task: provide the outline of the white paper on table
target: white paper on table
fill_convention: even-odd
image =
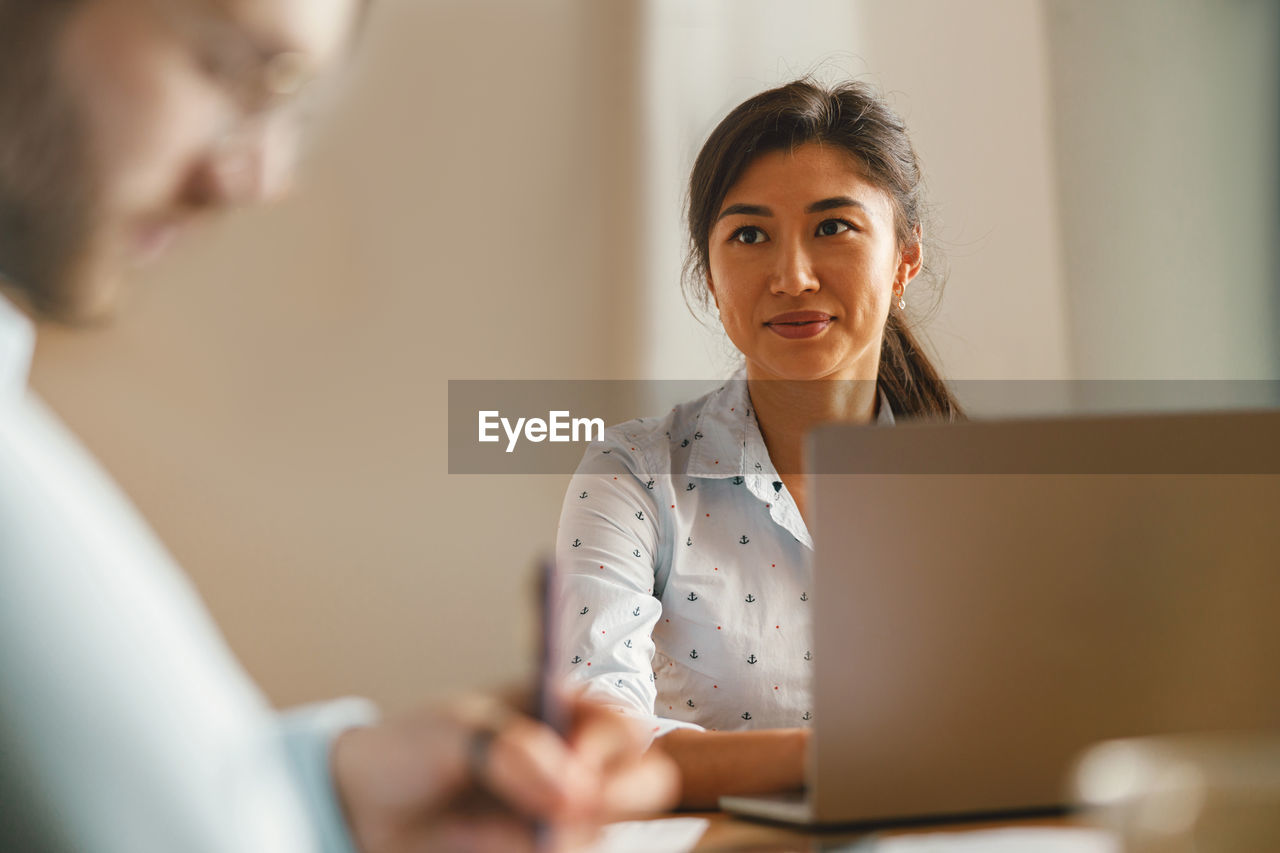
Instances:
[[[941,832],[883,838],[870,838],[844,848],[835,848],[850,853],[1121,853],[1121,845],[1112,834],[1100,830],[1080,828],[1029,827],[955,832]]]
[[[589,848],[589,853],[652,853],[656,851],[669,851],[673,853],[686,853],[694,848],[706,830],[709,820],[702,818],[684,817],[652,820],[620,822],[606,825],[596,843]]]

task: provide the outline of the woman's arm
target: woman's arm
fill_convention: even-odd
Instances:
[[[661,748],[670,754],[681,771],[684,808],[715,808],[720,795],[786,791],[802,787],[808,730],[803,728],[711,733],[690,727],[669,731],[676,721],[655,716],[652,660],[655,650],[651,634],[663,611],[654,593],[662,535],[655,522],[660,514],[655,498],[665,484],[660,478],[655,489],[649,486],[652,479],[639,473],[628,447],[614,446],[609,454],[589,453],[572,481],[562,511],[557,548],[557,647],[562,651],[556,664],[571,686],[583,688],[588,698],[654,718]]]
[[[681,807],[688,809],[715,809],[721,795],[769,793],[800,789],[804,783],[804,770],[809,730],[801,728],[732,732],[677,730],[662,737],[656,742],[678,765],[682,782]]]
[[[570,484],[562,509],[556,551],[556,578],[552,606],[556,609],[553,667],[569,688],[582,689],[587,697],[602,704],[620,707],[645,718],[653,716],[656,691],[652,666],[654,647],[651,634],[663,608],[654,594],[655,572],[660,535],[656,525],[657,510],[653,492],[637,478],[629,452],[617,446],[590,449]]]

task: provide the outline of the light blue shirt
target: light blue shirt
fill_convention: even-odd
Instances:
[[[741,373],[712,393],[676,407],[666,417],[635,420],[611,428],[588,450],[569,486],[563,505],[556,549],[556,664],[566,680],[596,700],[649,719],[655,737],[680,727],[726,730],[807,726],[812,720],[811,674],[812,539],[796,504],[771,461],[752,408],[746,380]],[[882,393],[877,424],[893,424],[893,415]]]
[[[337,731],[373,720],[374,709],[364,700],[341,700],[280,715],[274,712],[234,658],[193,588],[124,495],[26,384],[35,333],[27,318],[0,296],[0,799],[0,849],[38,849],[135,853],[353,850],[329,774],[329,745]]]

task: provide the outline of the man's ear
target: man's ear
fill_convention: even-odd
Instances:
[[[913,242],[904,247],[901,253],[898,271],[899,275],[898,281],[903,288],[919,274],[923,267],[924,252],[921,227],[918,223],[913,230]]]

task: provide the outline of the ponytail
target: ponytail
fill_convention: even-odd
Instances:
[[[877,382],[878,387],[884,394],[896,417],[948,420],[961,420],[965,416],[958,402],[914,336],[896,312],[891,312],[884,329]]]

